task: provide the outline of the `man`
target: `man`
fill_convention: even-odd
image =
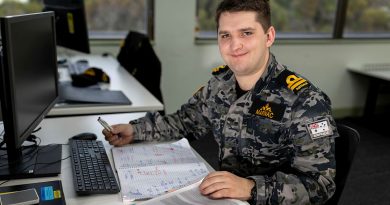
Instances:
[[[145,117],[127,124],[115,125],[112,133],[102,130],[110,144],[118,146],[130,143],[134,140],[159,140],[178,139],[191,134],[199,139],[211,130],[219,146],[220,171],[214,172],[205,177],[199,188],[202,194],[214,199],[227,198],[247,200],[252,204],[322,204],[332,196],[335,190],[334,178],[335,174],[334,137],[338,136],[335,122],[331,115],[330,99],[307,80],[290,71],[284,66],[278,63],[269,50],[275,39],[275,29],[271,26],[269,0],[223,0],[218,7],[216,17],[218,32],[218,42],[221,55],[227,65],[215,69],[212,77],[204,88],[195,93],[177,112],[163,117],[157,113],[148,113]]]

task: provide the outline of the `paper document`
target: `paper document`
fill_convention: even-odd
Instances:
[[[144,202],[138,203],[141,205],[170,205],[174,204],[187,205],[249,205],[248,203],[243,201],[232,199],[223,199],[213,200],[208,198],[200,193],[199,188],[198,188],[201,182],[202,181],[198,181],[198,182],[170,193],[160,196]]]
[[[206,176],[209,172],[206,165],[195,155],[186,138],[173,143],[147,144],[135,144],[123,147],[114,147],[112,150],[115,167],[117,171],[121,188],[122,197],[128,199],[143,199],[152,198],[164,194],[168,191],[174,189],[178,189],[193,183]]]

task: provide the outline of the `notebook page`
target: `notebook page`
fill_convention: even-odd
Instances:
[[[195,182],[207,175],[209,171],[204,163],[195,155],[186,139],[182,139],[173,143],[147,144],[136,144],[124,147],[116,147],[112,149],[113,156],[116,170],[117,170],[120,183],[122,196],[131,199],[139,199],[152,198],[160,195],[171,189],[177,189],[181,187],[186,186]]]

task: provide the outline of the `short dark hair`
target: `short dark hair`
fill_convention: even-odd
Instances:
[[[256,12],[257,16],[257,20],[262,26],[265,32],[268,30],[271,25],[271,13],[270,9],[269,0],[223,0],[219,5],[217,8],[216,13],[215,19],[217,26],[217,30],[219,27],[219,21],[220,17],[223,12],[231,12],[248,11],[252,11]]]

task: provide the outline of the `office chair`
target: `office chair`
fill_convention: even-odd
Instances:
[[[122,46],[121,47],[117,57],[118,62],[132,75],[148,90],[163,104],[163,99],[160,87],[161,74],[162,70],[160,61],[153,49],[153,48],[147,35],[133,31],[130,31],[127,35]],[[164,110],[159,113],[164,113]]]
[[[340,136],[335,139],[335,147],[336,169],[336,178],[335,176],[336,189],[335,193],[324,205],[337,205],[343,191],[353,160],[356,151],[360,140],[360,136],[358,132],[354,129],[346,125],[342,124],[337,124],[337,128]]]

